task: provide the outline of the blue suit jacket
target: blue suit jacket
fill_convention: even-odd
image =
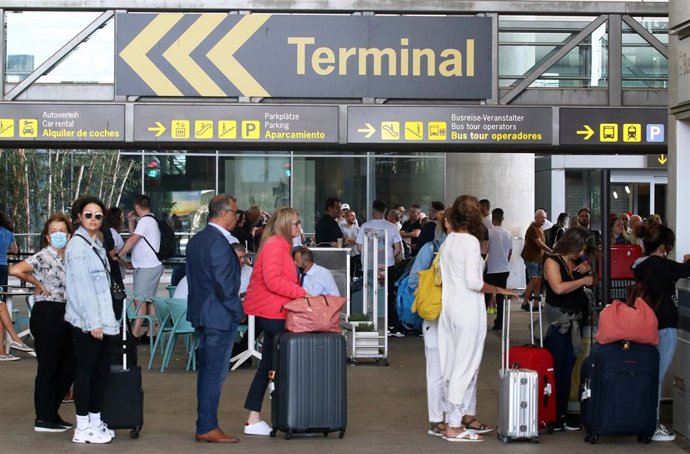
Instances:
[[[186,271],[189,285],[187,318],[195,328],[210,328],[220,330],[234,330],[237,324],[244,316],[239,294],[241,270],[237,257],[225,236],[215,227],[208,224],[206,228],[192,237],[186,247]]]

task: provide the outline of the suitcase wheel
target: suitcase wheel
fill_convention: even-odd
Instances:
[[[539,443],[538,435],[537,437],[532,437],[531,440],[533,443]]]
[[[324,431],[326,432],[323,432],[324,437],[328,437],[329,433],[330,432]]]
[[[133,439],[138,439],[140,434],[140,428],[135,428],[130,431],[130,438]]]
[[[339,438],[342,439],[344,437],[345,433],[345,429],[341,429],[343,430],[340,430],[339,434]]]
[[[497,434],[499,440],[506,444],[511,442],[511,441],[510,437],[499,434]]]
[[[637,437],[637,441],[641,443],[648,444],[651,442],[651,437],[647,436],[639,435]]]
[[[288,440],[290,440],[292,437],[292,430],[288,430],[285,435],[285,439]]]
[[[589,443],[592,444],[596,444],[598,440],[598,434],[591,434],[590,436]]]
[[[277,433],[278,429],[274,427],[274,429],[273,427],[270,433],[270,437],[272,438],[275,438]]]
[[[552,423],[549,424],[548,423],[546,428],[547,434],[553,434],[554,432],[554,424]]]

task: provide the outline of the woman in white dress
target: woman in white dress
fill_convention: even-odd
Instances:
[[[480,254],[480,244],[478,239],[481,234],[482,218],[477,199],[472,196],[463,195],[458,197],[446,216],[447,227],[450,232],[440,250],[440,266],[443,284],[442,305],[438,329],[439,349],[444,385],[444,400],[447,426],[444,438],[448,441],[478,442],[484,439],[478,434],[490,432],[494,429],[479,422],[476,418],[477,375],[482,358],[487,327],[486,312],[483,293],[489,293],[516,296],[515,292],[483,282],[483,260]]]

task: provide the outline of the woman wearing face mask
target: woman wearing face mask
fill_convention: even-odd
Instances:
[[[105,212],[105,206],[99,199],[89,196],[76,200],[73,209],[77,215],[80,225],[69,242],[65,252],[65,261],[67,300],[65,320],[73,327],[75,364],[74,390],[77,424],[72,441],[76,443],[109,443],[115,435],[101,419],[101,411],[105,390],[105,382],[110,369],[108,342],[105,337],[119,334],[119,325],[115,317],[110,290],[110,281],[107,254],[99,238],[99,232]]]
[[[34,339],[38,365],[35,383],[35,406],[36,416],[34,430],[38,432],[63,432],[73,426],[59,416],[58,411],[63,398],[73,382],[74,372],[73,338],[71,327],[65,322],[66,292],[64,260],[65,246],[72,233],[71,222],[61,213],[55,213],[45,223],[41,237],[42,250],[12,267],[10,274],[34,286],[35,300],[30,321],[30,326]]]

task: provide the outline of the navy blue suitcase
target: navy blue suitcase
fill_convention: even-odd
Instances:
[[[585,441],[593,444],[597,442],[600,435],[636,435],[639,442],[649,443],[656,429],[656,411],[658,400],[659,355],[655,346],[625,342],[619,342],[603,345],[595,344],[592,348],[590,356],[582,363],[580,389],[581,408],[581,421],[586,431]]]
[[[341,439],[344,435],[347,423],[346,346],[345,337],[337,333],[283,333],[277,341],[274,356],[274,382],[275,388],[272,394],[272,436],[276,435],[277,431],[285,432],[285,438],[290,439],[294,433],[322,433],[326,436],[331,432],[339,431]]]

